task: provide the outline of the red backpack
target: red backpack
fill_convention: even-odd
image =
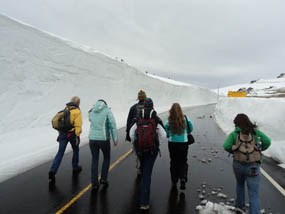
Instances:
[[[143,152],[151,151],[157,148],[157,133],[156,128],[157,130],[157,125],[155,119],[151,117],[153,111],[151,112],[150,113],[150,118],[139,117],[137,121],[137,147],[138,151]],[[142,110],[143,112],[144,114],[144,110]]]

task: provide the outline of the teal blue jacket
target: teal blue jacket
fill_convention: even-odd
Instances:
[[[185,122],[185,128],[182,134],[179,135],[171,133],[169,126],[169,121],[167,120],[164,124],[165,129],[169,142],[181,143],[185,143],[189,141],[188,140],[187,135],[188,135],[187,128],[187,124],[186,120],[184,120]],[[190,130],[190,134],[193,130],[193,125],[190,119],[186,116],[188,121],[188,123]]]
[[[111,111],[108,107],[104,102],[99,100],[88,113],[90,124],[89,139],[92,140],[105,141],[110,140],[111,136],[114,142],[116,142],[118,138],[117,133],[117,129],[115,120],[113,115]]]
[[[270,145],[271,143],[271,139],[266,135],[264,133],[257,129],[254,129],[255,132],[253,136],[255,137],[255,141],[261,143],[261,150],[263,151],[267,149]],[[239,127],[236,127],[234,131],[229,134],[226,139],[223,146],[225,150],[231,153],[232,153],[232,146],[236,143],[238,135],[241,130]]]

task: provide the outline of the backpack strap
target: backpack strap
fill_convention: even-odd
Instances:
[[[152,115],[154,112],[153,108],[150,112],[150,113],[149,117],[152,118]]]
[[[186,115],[184,115],[187,127],[187,133],[190,134],[190,131],[189,122]]]
[[[142,114],[142,118],[144,119],[145,113],[145,109],[143,109],[141,110]],[[152,116],[152,115],[154,112],[153,108],[150,112],[149,117],[151,120]]]
[[[239,150],[240,146],[241,146],[242,142],[240,139],[240,132],[238,132],[238,134],[237,139],[235,143],[232,147],[232,151],[234,151]],[[239,142],[239,144],[236,143]]]

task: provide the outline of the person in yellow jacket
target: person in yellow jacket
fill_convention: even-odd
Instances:
[[[80,135],[82,131],[82,115],[79,107],[80,103],[80,98],[76,96],[74,96],[69,103],[66,104],[66,108],[69,110],[70,114],[70,123],[72,124],[73,128],[67,132],[59,132],[59,136],[58,136],[57,140],[59,144],[59,148],[57,153],[55,157],[49,172],[49,179],[51,184],[55,184],[55,175],[57,172],[65,152],[68,143],[69,141],[71,145],[73,150],[72,166],[73,168],[73,175],[78,175],[82,170],[82,166],[78,165],[79,161],[79,151]]]

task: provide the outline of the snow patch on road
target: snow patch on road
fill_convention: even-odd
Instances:
[[[204,206],[202,205],[198,205],[196,208],[199,214],[218,214],[216,213],[223,214],[235,214],[236,212],[235,213],[236,208],[235,207],[223,204],[224,203],[219,204],[208,201]]]

